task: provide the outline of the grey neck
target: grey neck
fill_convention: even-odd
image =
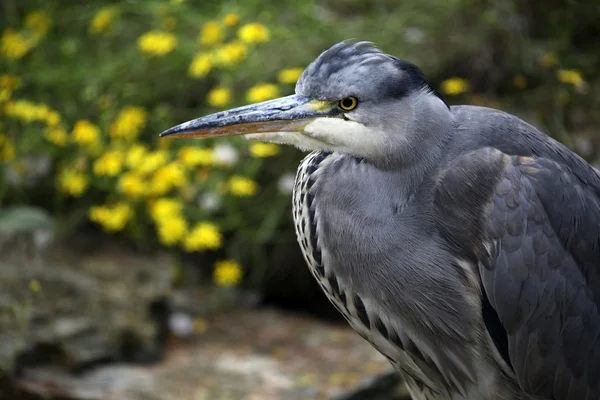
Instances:
[[[399,143],[390,146],[390,151],[382,157],[367,162],[380,170],[391,172],[402,181],[401,185],[408,192],[414,192],[428,174],[432,172],[441,159],[444,153],[444,149],[451,139],[453,132],[453,121],[452,114],[443,101],[429,94],[414,99],[410,105],[411,115],[407,122],[399,127],[389,127],[390,131],[395,129],[394,139]]]

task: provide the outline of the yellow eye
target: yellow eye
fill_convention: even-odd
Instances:
[[[354,97],[350,96],[342,99],[338,101],[338,108],[339,108],[344,111],[350,111],[356,108],[358,104],[358,99]]]

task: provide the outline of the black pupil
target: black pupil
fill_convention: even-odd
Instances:
[[[354,102],[352,98],[344,98],[342,101],[342,106],[345,108],[352,108],[354,104]]]

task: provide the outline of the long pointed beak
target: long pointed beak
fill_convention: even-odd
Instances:
[[[276,132],[300,132],[314,119],[320,117],[333,116],[337,114],[337,109],[328,103],[299,95],[293,95],[281,98],[245,106],[213,114],[186,122],[169,129],[159,135],[163,137],[167,136],[184,138],[199,137],[204,138],[259,133]]]

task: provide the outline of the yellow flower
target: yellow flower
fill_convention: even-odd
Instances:
[[[123,108],[115,120],[110,127],[110,135],[115,138],[135,139],[139,134],[141,130],[145,127],[147,120],[147,113],[143,108],[139,107],[128,106]]]
[[[572,85],[577,87],[581,86],[584,82],[583,78],[580,72],[576,70],[571,70],[561,69],[557,71],[557,76],[558,80],[564,83],[572,84]]]
[[[222,236],[217,226],[209,222],[200,222],[193,228],[186,238],[183,244],[185,250],[189,252],[196,251],[200,251],[210,249],[214,250],[220,248],[222,245]]]
[[[154,173],[152,181],[152,186],[157,187],[157,182],[161,182],[158,186],[166,185],[168,191],[172,188],[183,187],[188,184],[188,179],[183,165],[176,161],[174,161],[160,168]],[[158,194],[162,194],[165,192],[158,191],[162,193],[156,193]]]
[[[280,148],[277,144],[269,143],[255,142],[250,145],[250,153],[255,157],[270,157],[275,155],[279,153]]]
[[[126,195],[133,198],[138,197],[145,194],[146,186],[144,181],[141,176],[133,172],[129,172],[121,176],[119,183],[119,189]]]
[[[192,77],[197,78],[204,77],[211,71],[213,62],[212,58],[210,54],[202,53],[198,53],[194,58],[191,63],[188,70],[188,74]]]
[[[25,100],[19,100],[15,101],[10,101],[5,104],[5,112],[7,116],[18,118],[25,122],[42,121],[46,121],[54,112],[47,106],[43,104],[38,104]]]
[[[129,204],[121,202],[110,206],[101,206],[91,207],[89,214],[90,220],[97,223],[102,226],[105,231],[110,232],[116,232],[122,230],[133,216],[133,209]]]
[[[462,78],[454,77],[441,82],[441,90],[445,95],[453,96],[461,94],[470,91],[470,85],[468,81]]]
[[[0,162],[4,163],[11,161],[15,158],[16,152],[15,147],[13,141],[4,135],[0,133]]]
[[[256,85],[248,90],[246,97],[248,101],[253,103],[267,100],[275,98],[279,96],[279,88],[274,84],[265,83],[261,83]]]
[[[47,33],[49,29],[51,24],[51,20],[47,13],[39,10],[31,12],[26,16],[25,21],[25,26],[29,31],[33,32],[39,36],[43,36]]]
[[[218,43],[222,41],[224,37],[222,26],[216,21],[208,21],[203,27],[198,38],[198,42],[202,45],[206,46],[211,45]]]
[[[162,177],[167,175],[167,172],[165,170],[166,167],[162,167],[153,175],[148,187],[148,194],[152,196],[158,196],[167,194],[171,190],[177,185],[174,185],[169,181],[166,180]]]
[[[121,171],[123,167],[123,152],[116,150],[112,150],[105,153],[98,159],[94,162],[93,169],[95,174],[99,176],[114,176],[118,175]]]
[[[36,108],[36,112],[35,119],[39,121],[47,121],[50,116],[52,112],[48,106],[44,104],[38,104]]]
[[[184,165],[188,167],[195,167],[200,165],[205,166],[211,165],[213,161],[212,151],[209,149],[198,147],[184,147],[179,150],[178,154],[178,158],[180,162]]]
[[[21,34],[16,32],[9,28],[6,28],[4,32],[0,41],[1,45],[0,47],[1,51],[8,59],[12,59],[16,60],[21,58],[34,47],[35,43],[33,40],[27,39]]]
[[[0,103],[6,102],[6,101],[10,99],[12,95],[12,91],[6,88],[0,88]]]
[[[21,78],[14,75],[5,74],[0,76],[0,103],[4,102],[10,99],[14,90],[20,86],[21,86]]]
[[[214,107],[223,107],[229,104],[231,100],[231,92],[228,88],[222,87],[216,87],[211,90],[208,94],[207,98],[208,104]]]
[[[149,212],[154,221],[158,222],[178,217],[180,217],[183,209],[183,204],[178,200],[171,198],[159,198],[153,201],[149,206]]]
[[[4,32],[1,39],[1,50],[4,55],[9,59],[19,59],[21,58],[34,47],[35,43],[31,40],[26,38],[20,33],[18,33],[7,27]]]
[[[215,56],[215,60],[217,64],[224,66],[231,66],[236,64],[244,60],[247,56],[247,47],[243,43],[234,41],[224,45],[224,46],[216,50]]]
[[[8,101],[11,97],[14,90],[21,86],[21,79],[17,76],[8,74],[0,75],[0,103]]]
[[[159,178],[157,175],[154,175],[151,180],[148,187],[148,194],[153,196],[164,195],[171,190],[173,186],[169,182]]]
[[[74,197],[80,197],[84,193],[88,186],[89,182],[88,178],[83,174],[73,169],[65,169],[59,174],[58,178],[59,188],[62,192]]]
[[[232,194],[236,196],[251,196],[255,194],[258,190],[258,184],[254,181],[248,178],[238,175],[234,175],[229,179],[228,184],[229,189]]]
[[[186,221],[181,217],[176,217],[172,218],[166,219],[160,221],[157,226],[159,238],[160,242],[168,246],[172,246],[180,241],[186,236],[188,229],[188,225]]]
[[[79,120],[75,125],[72,134],[74,141],[81,145],[81,146],[90,150],[98,150],[100,146],[100,132],[99,128],[90,122],[86,120]]]
[[[32,279],[30,282],[29,287],[32,292],[36,292],[36,293],[41,291],[42,287],[41,288],[41,283],[36,279]]]
[[[53,111],[46,105],[44,104],[38,104],[36,108],[36,112],[35,119],[39,121],[47,121]]]
[[[46,121],[49,127],[55,127],[59,124],[61,119],[60,115],[56,112],[55,111],[51,111],[47,114]]]
[[[525,76],[522,74],[516,74],[513,79],[513,83],[517,88],[522,89],[526,88],[527,84],[527,80]]]
[[[177,38],[172,34],[168,32],[158,31],[149,31],[138,38],[138,48],[143,52],[151,56],[162,56],[172,51],[177,46]]]
[[[33,120],[36,111],[35,105],[29,101],[23,100],[18,100],[16,101],[9,101],[5,106],[4,111],[7,116],[21,119],[22,120],[28,122]]]
[[[237,261],[233,260],[223,260],[215,263],[215,268],[213,274],[213,278],[216,284],[220,286],[226,287],[230,287],[239,284],[242,278],[242,270],[240,265]]]
[[[60,147],[64,147],[68,142],[68,138],[69,140],[68,134],[64,129],[60,128],[49,128],[45,130],[44,136],[46,140],[55,145]]]
[[[162,166],[168,161],[168,152],[164,150],[159,150],[148,154],[144,154],[137,167],[138,172],[142,174],[146,174],[151,173],[155,171]],[[132,159],[127,161],[133,161]]]
[[[185,170],[180,163],[175,161],[158,168],[154,174],[150,183],[149,192],[154,195],[162,195],[164,194],[173,188],[185,186],[188,182]]]
[[[238,31],[238,37],[243,41],[247,43],[256,43],[267,42],[270,37],[270,33],[268,29],[264,25],[257,23],[252,23],[242,26]]]
[[[541,62],[544,67],[549,68],[557,64],[557,59],[555,53],[551,52],[548,52],[541,56]]]
[[[21,79],[16,76],[8,74],[0,75],[0,103],[8,101],[12,96],[14,90],[19,87],[21,83]]]
[[[140,166],[144,159],[147,152],[147,150],[145,146],[139,144],[135,144],[127,150],[126,159],[126,165],[130,168],[134,169]]]
[[[99,10],[94,16],[91,21],[88,29],[90,33],[94,35],[98,35],[103,33],[112,25],[116,15],[116,9],[112,7],[106,7]]]
[[[229,27],[233,27],[233,26],[237,25],[240,19],[239,15],[235,13],[228,13],[223,19],[223,24],[224,24]]]
[[[303,72],[305,70],[301,68],[292,68],[290,69],[285,69],[280,71],[278,75],[278,81],[285,84],[296,83],[299,78]]]

